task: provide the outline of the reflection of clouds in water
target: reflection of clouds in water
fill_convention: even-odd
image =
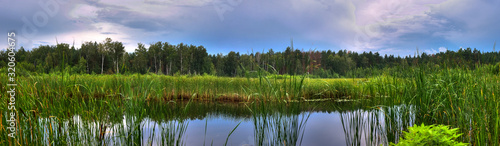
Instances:
[[[208,118],[207,127],[207,133],[205,141],[205,145],[211,145],[213,139],[213,145],[224,145],[226,139],[228,135],[241,120],[242,122],[231,135],[228,142],[228,145],[234,145],[253,144],[253,124],[251,121],[231,118],[222,116],[216,116]],[[189,125],[186,131],[186,145],[203,145],[205,133],[205,126],[206,122],[203,118],[203,120],[190,120]]]
[[[253,141],[253,137],[252,136],[248,136],[247,139],[248,140],[243,141],[239,144],[237,145],[242,146],[254,146],[252,145]]]
[[[345,145],[344,133],[342,129],[340,114],[337,112],[326,113],[322,112],[318,112],[316,113],[312,113],[307,123],[306,128],[304,135],[303,145]]]
[[[303,112],[299,115],[295,114],[290,115],[279,113],[274,113],[266,116],[268,122],[261,122],[256,124],[267,125],[267,129],[262,129],[261,132],[269,132],[263,140],[264,145],[275,142],[270,140],[280,140],[280,138],[275,138],[274,132],[278,131],[276,125],[286,126],[290,129],[280,131],[289,134],[293,134],[293,124],[299,124],[302,119],[310,113],[308,120],[305,124],[302,145],[328,145],[365,144],[387,144],[387,136],[393,132],[385,130],[389,128],[400,131],[403,126],[411,125],[414,119],[413,114],[414,107],[401,105],[394,107],[368,110],[356,109],[347,111],[311,112]],[[161,122],[148,118],[138,119],[136,116],[126,115],[115,123],[104,123],[108,127],[105,132],[107,144],[117,143],[122,144],[126,143],[122,135],[124,133],[129,134],[135,130],[134,128],[138,122],[142,133],[142,144],[146,145],[151,142],[154,145],[161,145],[165,140],[165,134],[174,134],[175,139],[180,136],[184,144],[188,145],[211,145],[213,140],[213,145],[223,145],[229,133],[241,122],[229,138],[228,145],[233,145],[246,146],[255,145],[255,125],[254,121],[246,116],[238,117],[213,114],[214,115],[208,115],[203,119],[199,119],[185,120],[181,122],[174,120],[163,121]],[[69,121],[63,122],[66,126],[68,122],[72,122],[76,128],[82,130],[78,137],[94,138],[99,136],[99,127],[102,123],[90,121],[78,115],[74,115]],[[391,119],[395,121],[391,127],[386,127],[384,114],[393,114],[397,115]],[[376,141],[371,141],[366,136],[375,135]],[[94,139],[90,139],[91,145],[99,142]],[[410,110],[409,113],[400,115],[399,113]],[[376,128],[375,133],[371,132],[372,127]],[[359,137],[352,137],[353,133],[359,135]],[[38,120],[47,121],[47,118],[41,118]],[[86,140],[82,140],[84,144],[88,142]],[[301,143],[299,138],[296,143]],[[300,130],[298,136],[302,136]],[[182,127],[186,130],[182,132]]]

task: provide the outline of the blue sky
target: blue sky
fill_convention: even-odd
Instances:
[[[403,56],[413,55],[418,47],[420,52],[434,53],[448,49],[453,50],[469,47],[476,48],[482,51],[492,51],[494,42],[500,39],[500,1],[490,0],[270,0],[101,0],[43,0],[26,2],[14,0],[1,0],[0,10],[0,32],[16,31],[18,44],[28,48],[44,45],[54,45],[57,39],[59,43],[75,44],[77,48],[85,41],[101,41],[108,37],[124,43],[128,52],[135,50],[139,42],[146,44],[158,41],[168,42],[172,44],[182,43],[205,46],[210,54],[234,51],[245,53],[266,51],[271,48],[275,51],[283,51],[293,38],[295,48],[307,50],[350,50],[359,52],[370,51]],[[0,41],[0,48],[7,48],[6,41]],[[6,40],[8,35],[1,35],[0,40]]]

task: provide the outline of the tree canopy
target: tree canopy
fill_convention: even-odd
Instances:
[[[403,68],[419,65],[426,65],[453,68],[463,68],[472,69],[481,64],[497,64],[500,60],[500,52],[488,52],[484,53],[474,48],[461,48],[457,51],[448,51],[435,54],[422,53],[415,56],[407,56],[403,57],[391,55],[382,56],[377,52],[364,52],[360,53],[344,50],[335,51],[331,50],[318,51],[312,50],[305,51],[288,47],[282,52],[276,52],[271,49],[243,54],[232,51],[225,55],[221,54],[209,54],[204,46],[189,45],[182,43],[176,45],[159,41],[151,44],[147,47],[139,42],[134,52],[125,52],[123,43],[108,38],[100,42],[84,42],[78,49],[65,43],[54,45],[44,45],[28,50],[22,47],[16,51],[16,60],[21,68],[26,72],[47,73],[66,71],[71,73],[94,74],[137,73],[144,74],[151,73],[169,75],[182,75],[186,74],[197,75],[207,74],[221,76],[245,76],[245,72],[255,72],[259,70],[270,73],[295,75],[304,74],[311,74],[320,77],[365,77],[378,74],[377,70],[382,70],[386,68]],[[5,69],[7,61],[7,51],[0,51],[0,66]]]

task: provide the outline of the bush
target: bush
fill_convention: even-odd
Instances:
[[[409,128],[409,132],[403,131],[404,135],[400,139],[398,144],[391,143],[391,145],[401,146],[414,145],[429,145],[450,146],[464,146],[468,143],[461,143],[454,140],[463,134],[457,134],[458,128],[451,129],[447,126],[443,125],[434,125],[426,126],[422,123],[421,127],[417,125]]]

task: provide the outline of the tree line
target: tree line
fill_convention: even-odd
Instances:
[[[204,46],[189,45],[182,43],[176,45],[159,41],[151,44],[147,47],[139,42],[134,52],[125,52],[123,43],[108,38],[100,42],[84,42],[79,49],[64,43],[53,45],[44,45],[28,50],[22,47],[16,51],[16,57],[17,67],[28,73],[47,73],[67,72],[73,74],[131,74],[135,73],[146,74],[151,73],[169,75],[201,75],[205,74],[221,76],[245,76],[249,74],[255,74],[258,70],[266,73],[295,75],[308,74],[320,77],[365,77],[378,74],[373,71],[397,67],[401,69],[421,64],[452,68],[458,67],[472,69],[482,64],[495,64],[500,62],[500,52],[482,52],[474,48],[461,48],[457,51],[440,52],[436,54],[419,53],[418,55],[401,57],[392,55],[381,56],[378,52],[364,52],[360,53],[344,50],[335,51],[331,50],[320,51],[312,50],[305,51],[293,48],[293,44],[282,52],[276,52],[271,49],[260,52],[254,52],[243,54],[232,51],[225,55],[221,54],[209,54]],[[6,51],[0,51],[0,68],[6,68],[8,60]]]

